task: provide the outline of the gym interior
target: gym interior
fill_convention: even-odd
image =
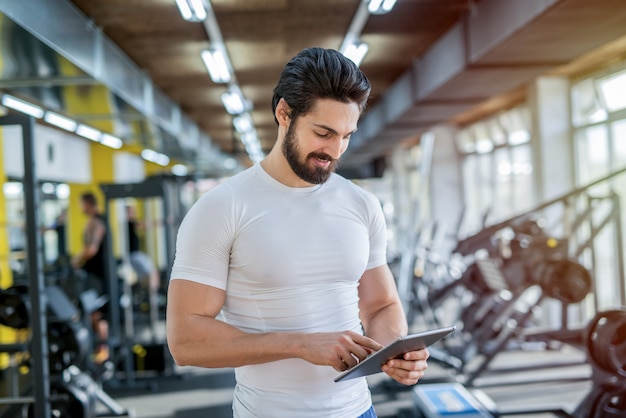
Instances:
[[[246,1],[206,0],[186,3],[178,0],[0,0],[0,407],[0,418],[133,416],[143,418],[232,417],[233,370],[180,367],[173,363],[165,338],[166,294],[178,227],[188,209],[204,192],[262,159],[277,136],[269,108],[272,93],[261,82],[276,83],[280,67],[302,47],[322,46],[347,52],[357,41],[370,42],[360,66],[372,80],[374,94],[337,172],[379,197],[388,227],[388,259],[412,332],[456,325],[455,331],[430,347],[429,369],[417,385],[404,388],[381,373],[368,376],[375,409],[380,418],[491,417],[507,416],[597,418],[626,417],[626,201],[626,2],[620,0],[437,0]],[[85,272],[71,265],[71,257],[80,251],[86,222],[78,197],[92,191],[110,232],[106,237],[108,290],[103,298],[92,291]],[[153,261],[159,282],[146,282],[133,271],[128,243],[128,206],[136,211],[141,251]],[[107,304],[109,358],[100,364],[91,356],[97,338],[90,326],[90,314]],[[226,59],[229,82],[212,82],[199,56],[202,50],[220,50]],[[244,106],[231,112],[219,100],[229,93],[241,98]],[[396,3],[392,10],[372,9]]]

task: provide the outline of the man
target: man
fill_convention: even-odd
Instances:
[[[205,367],[237,367],[233,407],[235,417],[338,417],[343,418],[376,417],[365,377],[335,383],[332,378],[408,331],[392,275],[386,263],[386,228],[380,205],[374,196],[333,172],[366,105],[370,89],[369,81],[356,66],[337,51],[313,48],[302,51],[284,67],[272,101],[278,132],[276,144],[264,160],[206,193],[190,210],[181,224],[168,294],[167,331],[169,347],[177,364]],[[428,351],[419,350],[387,363],[382,370],[400,383],[411,385],[424,375]]]
[[[105,244],[105,240],[107,228],[104,218],[99,212],[97,198],[92,192],[85,192],[80,197],[81,208],[83,213],[88,216],[88,221],[83,233],[83,249],[72,258],[72,266],[83,270],[87,273],[88,287],[95,288],[99,295],[108,295],[106,267],[107,262]],[[94,363],[101,364],[109,358],[109,352],[107,343],[108,335],[108,324],[106,317],[106,305],[92,312],[91,319],[95,340]]]

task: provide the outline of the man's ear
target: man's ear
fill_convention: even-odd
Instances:
[[[275,112],[275,116],[280,126],[288,127],[291,120],[290,116],[291,110],[289,106],[285,100],[282,97],[277,104]]]

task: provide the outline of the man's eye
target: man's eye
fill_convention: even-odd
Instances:
[[[322,138],[326,138],[330,136],[331,135],[327,132],[323,133],[317,132],[315,132],[318,137]]]

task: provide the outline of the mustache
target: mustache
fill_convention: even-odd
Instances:
[[[333,162],[337,160],[333,158],[329,155],[324,153],[320,153],[315,152],[308,154],[308,158],[316,158],[325,161]]]

